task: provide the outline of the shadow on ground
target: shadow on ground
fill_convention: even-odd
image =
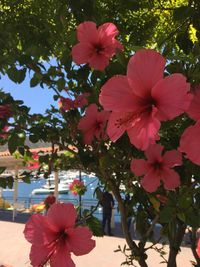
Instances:
[[[12,211],[2,210],[0,210],[0,221],[6,221],[16,223],[20,223],[24,224],[27,222],[31,215],[30,213],[24,213],[18,212],[16,216],[14,222],[13,219],[13,215]],[[116,222],[114,227],[112,230],[113,236],[120,237],[124,238],[121,226],[121,223],[117,222]],[[157,226],[154,230],[154,238],[159,238],[160,232],[160,228],[158,227]],[[133,239],[137,239],[138,237],[136,233],[135,232],[133,227],[131,227],[131,234]]]
[[[0,208],[0,221],[6,221],[16,223],[20,223],[25,224],[31,216],[33,214],[27,213],[18,212],[13,222],[13,215],[12,211],[2,210]],[[116,222],[114,227],[112,230],[113,236],[124,238],[123,231],[122,233],[121,223],[117,222]],[[154,240],[159,240],[160,238],[161,229],[162,229],[161,225],[156,225],[154,228],[153,232]],[[134,229],[134,224],[132,224],[130,229],[132,238],[136,240],[138,239],[139,241],[139,236]],[[190,242],[188,234],[185,234],[183,242],[182,246],[183,245],[189,245]],[[162,239],[162,240],[159,241],[161,242],[165,241],[167,244],[167,240]]]

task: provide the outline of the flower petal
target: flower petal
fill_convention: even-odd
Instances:
[[[33,267],[43,266],[48,260],[51,254],[51,248],[46,246],[40,245],[33,245],[32,244],[31,249],[29,256],[31,263]]]
[[[200,165],[200,140],[199,135],[200,137],[200,121],[199,121],[193,126],[191,126],[186,129],[182,135],[180,140],[180,144],[179,151],[183,152],[181,153],[186,153],[188,159],[192,161],[194,163]]]
[[[131,87],[130,87],[126,76],[119,75],[114,77],[110,79],[105,83],[101,89],[101,94],[100,92],[99,100],[100,104],[104,107],[105,110],[110,110],[118,112],[123,112],[138,111],[136,110],[140,107],[139,104],[139,99],[132,91]]]
[[[67,241],[71,252],[72,252],[77,256],[88,254],[95,246],[95,240],[93,240],[91,239],[92,235],[92,232],[86,227],[77,227],[73,229],[69,229],[69,231],[67,231],[68,237]]]
[[[139,120],[135,120],[135,124],[127,130],[128,136],[129,134],[130,141],[135,147],[142,150],[146,150],[148,147],[150,145],[155,143],[155,141],[159,139],[158,132],[158,131],[160,127],[160,123],[154,115],[150,114],[141,114],[140,118],[137,119]]]
[[[87,43],[79,43],[72,47],[72,55],[73,61],[77,64],[83,64],[88,63],[91,57],[91,56],[94,52],[94,50],[91,44]]]
[[[178,173],[173,170],[169,169],[166,168],[162,173],[162,175],[161,180],[162,180],[164,184],[164,188],[168,190],[172,190],[176,188],[180,185],[180,177]]]
[[[117,120],[119,120],[123,114],[121,113],[116,112],[112,112],[109,118],[107,128],[107,133],[110,139],[114,142],[120,138],[123,134],[125,132],[126,128],[123,124],[119,126],[118,127]]]
[[[187,112],[187,113],[192,119],[196,120],[196,121],[200,119],[200,88],[196,89],[196,90],[194,94],[194,96],[191,102],[191,104]]]
[[[86,21],[82,23],[77,27],[77,39],[80,41],[78,42],[94,43],[98,41],[98,32],[95,23],[90,21]]]
[[[149,169],[149,165],[146,160],[142,159],[133,159],[131,162],[131,171],[137,176],[141,176],[148,172]]]
[[[56,249],[50,260],[50,266],[53,267],[75,267],[75,265],[71,257],[70,253],[66,250],[66,246],[62,245],[64,244],[59,244]]]
[[[148,160],[148,162],[153,163],[156,161],[161,161],[162,157],[163,146],[160,145],[160,144],[157,144],[149,146],[147,150],[145,152],[146,157]]]
[[[91,104],[91,106],[90,104],[86,110],[85,116],[81,118],[78,124],[78,129],[83,131],[84,132],[85,132],[92,128],[92,125],[96,122],[98,111],[97,105],[95,104]]]
[[[54,226],[49,223],[46,216],[43,216],[39,214],[33,214],[28,221],[25,226],[24,233],[25,238],[31,243],[35,245],[39,245],[44,244],[42,245],[48,244],[53,240],[54,240],[57,234],[57,230]]]
[[[102,110],[102,111],[97,114],[97,121],[99,122],[103,122],[101,123],[105,122],[105,124],[108,119],[109,119],[110,115],[110,112]]]
[[[92,128],[88,129],[88,130],[84,132],[83,140],[84,144],[91,145],[94,138],[95,132],[93,128]]]
[[[200,258],[200,238],[199,238],[197,246],[197,253]]]
[[[60,230],[61,230],[65,229],[69,227],[73,227],[75,224],[76,219],[77,215],[76,211],[73,204],[69,203],[55,203],[57,204],[53,204],[48,211],[47,216],[48,220]]]
[[[146,191],[151,193],[156,191],[157,189],[160,185],[160,176],[158,176],[158,175],[152,168],[144,177],[141,181],[141,184],[142,186]]]
[[[179,166],[182,165],[182,155],[179,151],[175,150],[170,150],[172,151],[168,151],[164,154],[163,159],[164,166],[170,168],[175,166]]]
[[[187,93],[189,91],[190,87],[189,83],[186,82],[186,78],[181,74],[173,74],[158,82],[156,86],[152,89],[152,96],[155,100],[156,102],[156,106],[158,109],[158,113],[157,115],[158,119],[162,121],[169,120],[173,119],[181,114],[186,111],[189,107],[192,97],[192,95]]]
[[[104,23],[103,25],[99,26],[98,31],[100,40],[101,39],[102,40],[103,39],[106,43],[107,39],[111,39],[115,37],[119,34],[119,32],[116,26],[112,23]]]
[[[146,49],[142,49],[138,51],[131,58],[128,64],[127,75],[130,80],[130,84],[132,80],[133,82],[133,88],[135,87],[138,95],[143,96],[149,93],[153,87],[159,80],[163,78],[163,74],[165,63],[165,59],[158,53],[154,50]]]
[[[109,58],[103,54],[97,54],[95,51],[90,57],[88,60],[89,64],[90,67],[100,71],[103,71],[109,64]]]

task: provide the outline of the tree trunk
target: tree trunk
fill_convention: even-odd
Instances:
[[[172,247],[170,247],[169,258],[168,259],[168,263],[167,267],[177,267],[176,261],[176,257],[178,253],[179,252]]]
[[[131,251],[132,255],[137,255],[139,258],[138,263],[139,263],[141,267],[148,267],[147,263],[146,262],[147,255],[145,253],[145,249],[144,251],[145,242],[143,246],[144,247],[138,247],[136,243],[133,241],[130,233],[128,227],[127,222],[127,218],[126,211],[123,200],[116,185],[112,180],[108,178],[107,181],[109,180],[109,183],[116,199],[118,203],[121,217],[122,228],[124,236],[129,247]]]
[[[185,232],[186,227],[185,223],[184,223],[178,219],[177,218],[176,225],[176,229],[175,234],[172,239],[169,236],[170,248],[169,246],[170,251],[169,254],[167,267],[177,267],[176,258],[180,248]]]
[[[140,258],[139,263],[141,267],[148,267],[148,266],[145,259]]]

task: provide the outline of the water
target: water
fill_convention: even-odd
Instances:
[[[40,199],[44,199],[47,195],[48,194],[44,194],[38,195],[40,194],[35,195],[31,195],[31,191],[32,193],[33,189],[40,188],[46,183],[46,180],[44,179],[38,179],[40,180],[35,180],[30,183],[32,184],[28,184],[23,182],[19,182],[18,185],[18,198],[23,198]],[[97,185],[97,181],[98,182],[96,177],[92,177],[92,178],[85,175],[84,176],[83,174],[82,179],[87,187],[87,190],[83,197],[82,196],[83,199],[94,200],[96,199],[94,195],[94,191]],[[59,194],[59,199],[78,199],[78,196],[74,196],[70,191],[67,193],[63,194]],[[6,191],[3,191],[3,197],[9,199],[13,197],[13,191],[8,191],[10,190]]]
[[[46,183],[46,179],[41,179],[33,181],[29,184],[23,182],[19,182],[18,185],[18,196],[17,200],[18,202],[23,201],[25,204],[25,208],[29,208],[30,204],[34,204],[42,202],[46,198],[47,194],[38,195],[33,195],[30,193],[34,190],[32,189],[40,188]],[[84,209],[90,209],[92,205],[93,206],[97,206],[96,205],[98,201],[95,196],[94,193],[95,189],[97,185],[98,181],[97,177],[90,177],[86,175],[82,175],[82,179],[87,187],[87,191],[86,192],[82,197],[82,205]],[[61,201],[69,201],[76,205],[80,204],[79,203],[79,196],[74,196],[70,191],[67,193],[63,194],[59,194],[58,199]],[[2,193],[3,198],[7,200],[11,203],[13,202],[13,191],[3,191],[3,195]],[[100,206],[95,213],[96,214],[94,215],[100,219],[102,218],[102,209]],[[119,214],[117,211],[117,203],[115,206],[115,220],[119,222]]]

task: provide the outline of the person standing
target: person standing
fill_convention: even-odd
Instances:
[[[111,236],[113,235],[111,231],[111,222],[112,210],[114,206],[114,200],[112,194],[107,191],[106,190],[103,194],[101,202],[101,204],[103,208],[103,213],[102,228],[105,235],[105,229],[107,223],[107,227],[108,235]]]

